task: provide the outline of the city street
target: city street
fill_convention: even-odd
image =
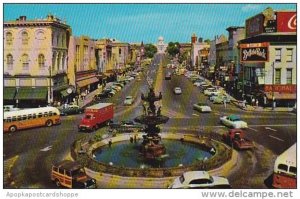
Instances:
[[[165,76],[167,72],[172,70],[162,66],[166,58],[161,54],[156,54],[151,64],[141,75],[141,81],[134,80],[124,86],[124,88],[111,98],[107,100],[115,105],[115,113],[114,120],[118,121],[125,120],[132,120],[143,113],[142,103],[140,98],[142,93],[146,94],[148,91],[148,84],[149,80],[154,82],[154,88],[157,96],[162,91],[162,100],[160,101],[162,109],[162,115],[168,116],[170,119],[165,125],[161,125],[161,132],[193,133],[197,134],[201,130],[207,133],[214,132],[222,134],[228,131],[228,128],[221,124],[219,118],[224,115],[236,114],[240,116],[242,120],[247,122],[249,128],[245,130],[246,136],[255,142],[255,148],[250,151],[241,151],[238,156],[239,160],[234,170],[227,176],[233,188],[269,188],[267,181],[273,171],[273,166],[276,156],[280,154],[297,141],[297,137],[296,114],[285,112],[257,112],[245,111],[231,104],[227,104],[226,107],[222,104],[212,104],[196,86],[183,75],[172,75],[172,80],[165,80]],[[61,125],[50,127],[44,127],[19,131],[15,133],[5,133],[3,142],[4,148],[4,163],[9,161],[13,158],[18,157],[13,165],[11,175],[13,183],[4,186],[8,188],[56,188],[50,179],[51,163],[64,159],[69,154],[72,143],[77,139],[85,137],[89,139],[96,133],[107,133],[107,127],[102,127],[95,132],[89,133],[78,132],[77,126],[83,115],[79,115],[61,116],[62,120]],[[206,102],[212,107],[212,113],[203,113],[193,110],[193,103]],[[124,106],[123,101],[127,95],[133,96],[135,100],[132,106]],[[173,91],[174,87],[179,87],[183,90],[181,95],[175,95]],[[164,187],[154,187],[157,188],[166,188]]]

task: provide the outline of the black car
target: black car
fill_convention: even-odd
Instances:
[[[80,114],[84,112],[84,109],[79,107],[80,106],[74,105],[66,105],[68,106],[64,106],[59,108],[60,114],[61,115],[69,115],[76,114]]]

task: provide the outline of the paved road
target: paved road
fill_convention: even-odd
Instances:
[[[239,153],[239,163],[236,168],[228,177],[234,188],[267,188],[264,182],[272,172],[273,167],[273,163],[277,155],[281,153],[295,142],[297,137],[296,128],[296,115],[283,112],[274,113],[270,112],[246,112],[231,105],[226,106],[211,104],[213,112],[208,114],[202,114],[192,109],[192,104],[198,102],[206,102],[207,98],[184,76],[172,76],[172,80],[164,80],[164,76],[168,69],[160,67],[160,63],[165,61],[163,55],[156,55],[154,61],[145,72],[141,76],[141,81],[133,81],[126,85],[124,89],[108,101],[115,103],[115,120],[124,120],[133,119],[143,112],[140,99],[141,93],[147,93],[148,89],[148,79],[153,80],[156,94],[162,90],[163,97],[162,101],[158,102],[162,107],[162,114],[170,117],[169,121],[164,125],[161,126],[162,132],[198,133],[201,128],[208,132],[214,131],[220,133],[226,132],[229,129],[220,124],[219,119],[220,115],[235,114],[240,115],[242,119],[248,123],[249,127],[246,131],[246,136],[255,141],[256,147],[253,151],[245,151]],[[13,134],[4,134],[4,160],[8,160],[18,155],[18,159],[15,162],[12,172],[14,183],[13,187],[20,187],[55,188],[49,178],[51,163],[63,159],[69,151],[70,147],[74,140],[83,137],[91,137],[97,132],[91,133],[79,133],[77,127],[82,115],[75,115],[62,117],[62,124],[49,128],[44,127],[17,132]],[[123,101],[127,95],[135,96],[136,102],[131,106],[124,106]],[[173,90],[175,86],[180,86],[183,91],[183,95],[174,95]],[[105,127],[97,131],[99,132],[106,132]]]

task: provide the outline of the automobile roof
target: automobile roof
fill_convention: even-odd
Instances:
[[[53,166],[64,169],[72,171],[82,168],[82,167],[78,162],[74,162],[70,160],[64,160],[60,162],[58,162],[53,164]]]
[[[239,116],[235,115],[229,115],[228,118],[230,118],[232,120],[239,120],[241,118]]]

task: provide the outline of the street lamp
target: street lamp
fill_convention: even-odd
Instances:
[[[49,66],[49,104],[53,103],[52,102],[52,75],[51,66]]]

